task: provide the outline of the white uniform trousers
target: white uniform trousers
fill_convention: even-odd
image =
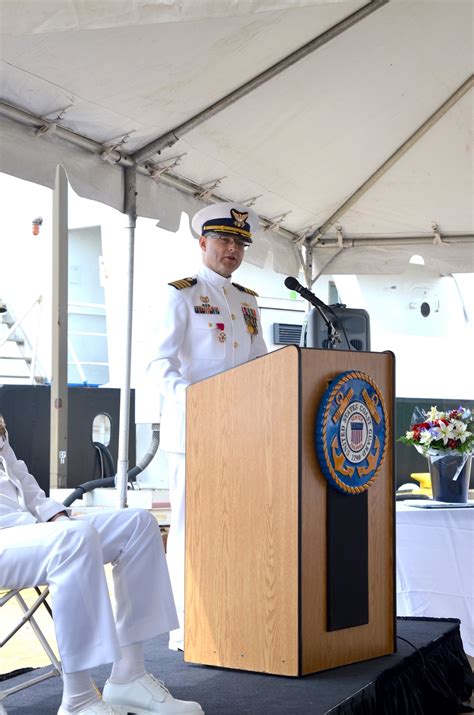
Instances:
[[[167,544],[167,560],[174,599],[179,621],[179,628],[170,633],[170,642],[178,647],[183,647],[184,639],[184,585],[185,563],[185,453],[166,452],[169,477],[169,491],[171,510],[170,529]]]
[[[117,661],[120,657],[119,646],[144,641],[176,627],[177,622],[159,527],[154,517],[144,510],[128,509],[93,514],[67,520],[5,528],[0,531],[0,579],[2,587],[15,588],[46,584],[50,586],[53,615],[60,658],[66,673],[89,669],[102,664]],[[113,614],[103,567],[105,563],[112,563],[115,600],[115,620]]]

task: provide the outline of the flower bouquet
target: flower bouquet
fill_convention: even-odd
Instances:
[[[414,411],[410,428],[400,440],[406,444],[414,445],[417,450],[427,457],[432,481],[433,498],[440,501],[457,502],[467,502],[472,456],[474,452],[474,424],[471,411],[461,406],[444,412],[438,410],[435,405],[427,412],[418,408]]]

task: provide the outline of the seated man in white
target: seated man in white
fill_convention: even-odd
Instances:
[[[112,715],[125,713],[171,715],[203,714],[199,703],[175,700],[163,684],[144,670],[143,642],[176,627],[177,621],[159,528],[154,518],[145,510],[131,509],[99,513],[79,518],[70,518],[65,508],[45,495],[22,461],[18,461],[10,445],[3,421],[0,416],[0,587],[18,588],[49,584],[57,641],[63,669],[63,698],[57,715]],[[108,662],[113,663],[111,674],[105,685],[102,701],[97,693],[90,676],[90,669]],[[104,563],[112,563],[116,608],[114,619],[103,567]]]

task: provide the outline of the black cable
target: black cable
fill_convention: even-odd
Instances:
[[[98,459],[99,463],[99,478],[102,479],[104,478],[104,462],[101,450],[97,444],[93,444],[96,450],[96,455]]]
[[[422,674],[425,675],[426,670],[426,666],[424,657],[422,653],[418,647],[413,643],[407,639],[401,636],[397,635],[396,637],[402,641],[403,641],[412,647],[419,655],[421,660],[422,666]]]
[[[115,470],[114,461],[112,456],[107,446],[100,442],[93,442],[93,444],[100,456],[101,464],[101,477],[104,478],[110,477],[115,475]]]
[[[94,489],[98,487],[115,487],[115,477],[109,477],[107,478],[94,480],[84,483],[76,488],[63,502],[63,506],[69,506],[77,499],[81,499],[83,496],[83,494]]]
[[[112,455],[106,446],[99,442],[92,442],[98,453],[101,464],[101,478],[86,482],[80,485],[63,501],[63,505],[68,507],[77,499],[82,499],[84,493],[91,491],[96,488],[115,487],[115,469]],[[159,429],[153,424],[152,439],[149,449],[141,461],[127,472],[128,483],[133,486],[137,475],[145,469],[151,461],[155,455],[159,445]],[[105,477],[105,471],[109,473]]]

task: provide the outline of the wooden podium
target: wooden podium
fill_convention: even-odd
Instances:
[[[195,663],[291,676],[303,675],[395,652],[393,419],[394,407],[394,358],[392,353],[368,353],[296,348],[289,346],[190,386],[187,391],[186,562],[185,585],[185,660]],[[368,521],[368,623],[329,632],[327,628],[327,587],[326,510],[328,485],[320,469],[314,446],[314,431],[317,408],[330,380],[346,370],[361,370],[376,382],[385,400],[388,425],[387,449],[379,474],[366,493]],[[355,533],[342,534],[347,543],[359,537]],[[350,603],[350,588],[346,595]]]

